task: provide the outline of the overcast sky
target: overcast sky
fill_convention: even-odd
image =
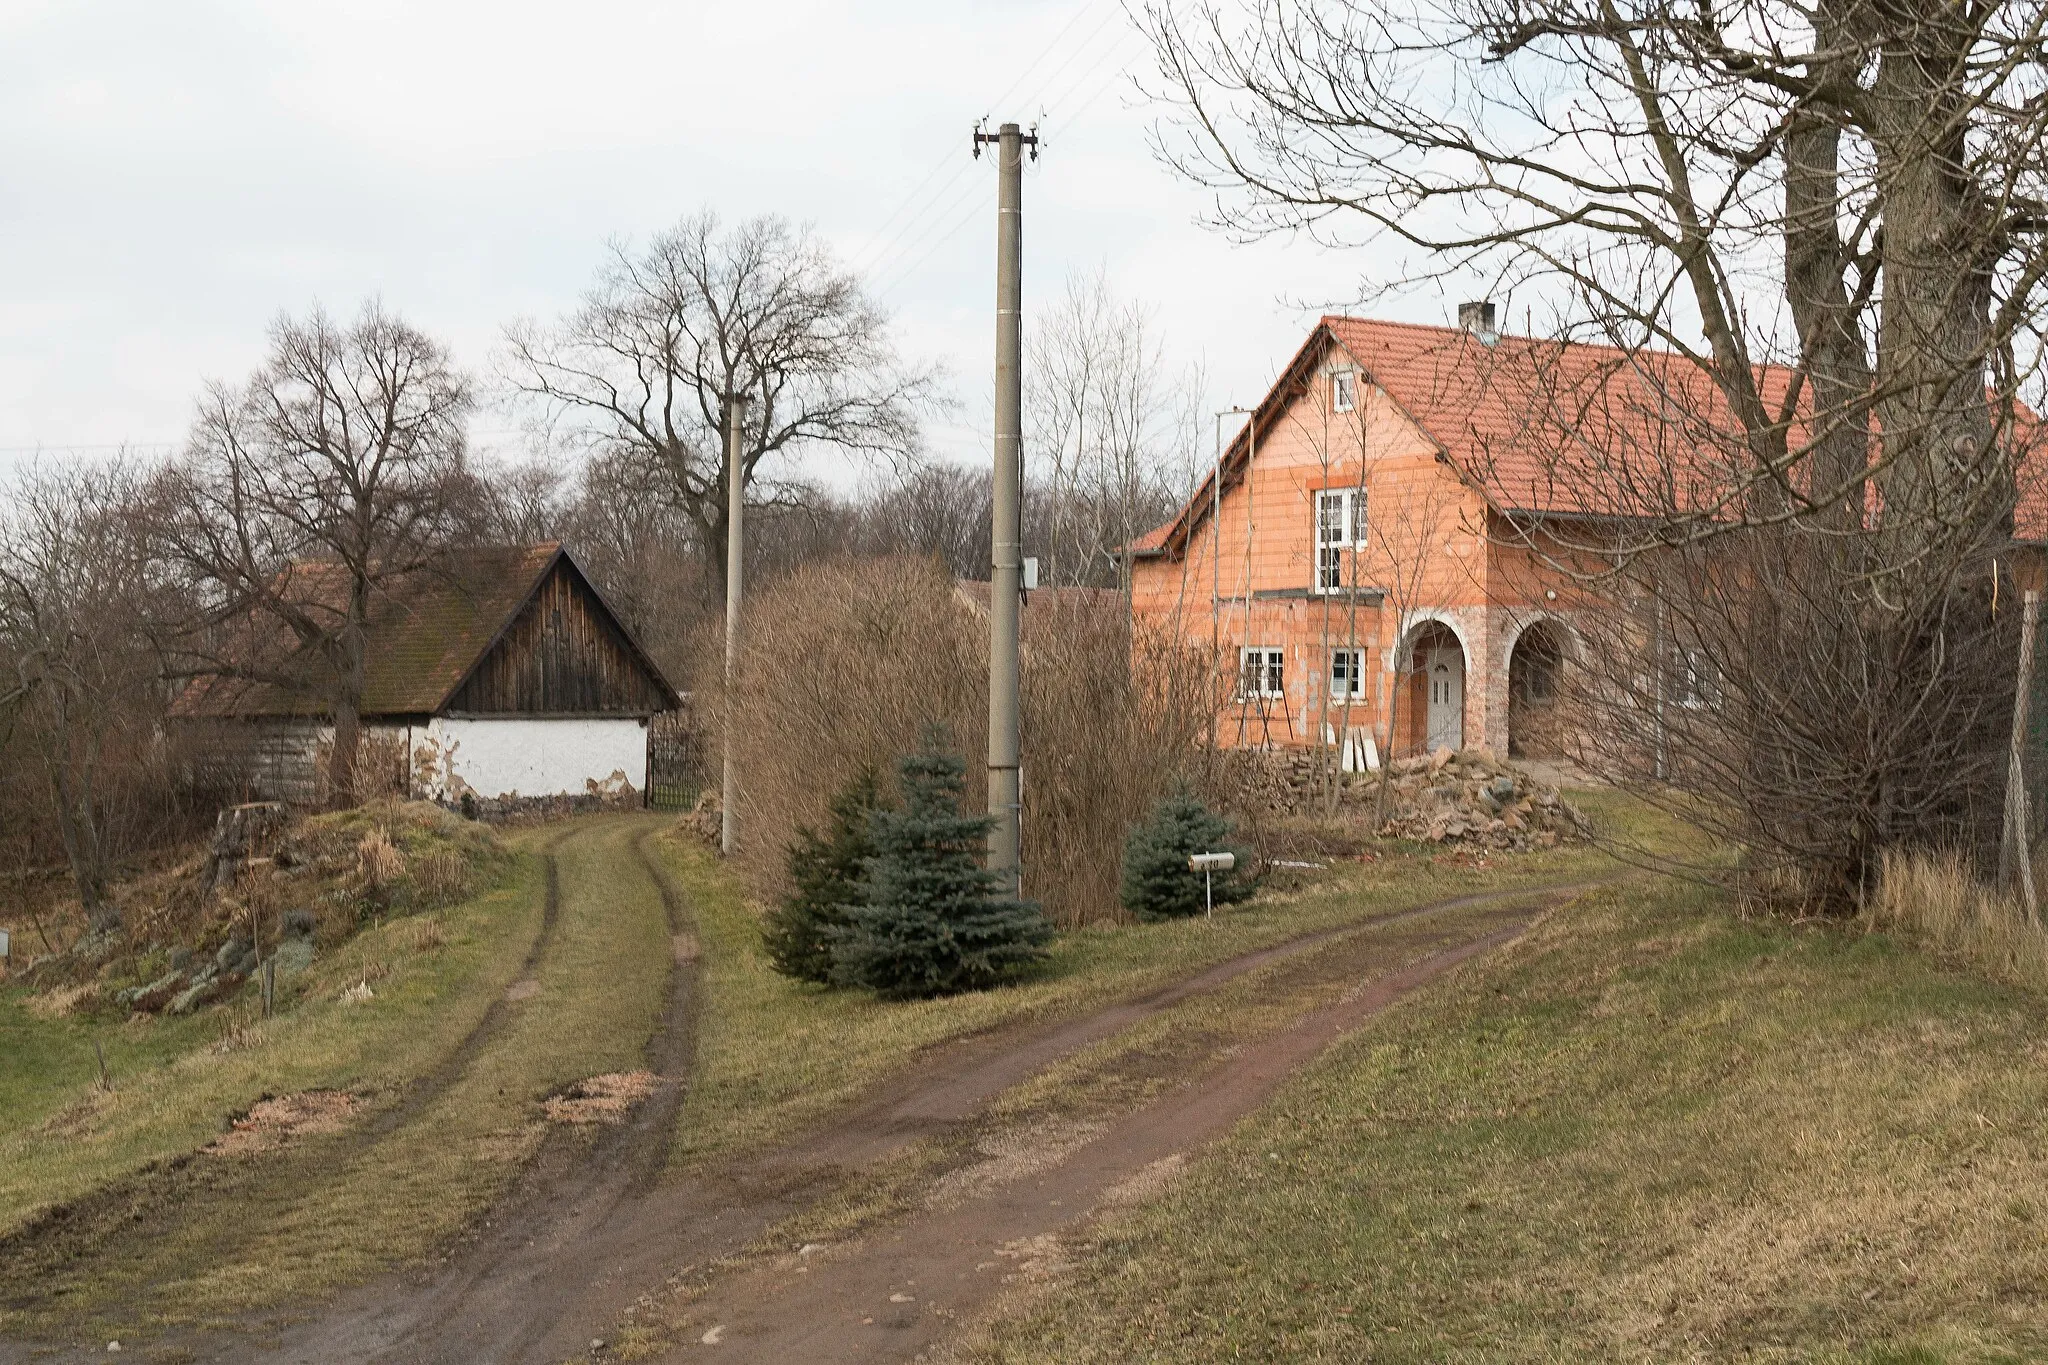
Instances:
[[[1353,298],[1369,262],[1302,243],[1233,244],[1195,222],[1206,201],[1151,158],[1145,133],[1159,114],[1134,96],[1146,47],[1115,1],[714,4],[447,2],[321,4],[0,0],[0,271],[0,463],[129,443],[156,447],[181,442],[201,382],[243,376],[258,360],[268,320],[317,302],[345,314],[373,295],[453,345],[460,361],[482,371],[506,320],[567,310],[590,280],[608,238],[641,238],[706,205],[731,218],[773,212],[812,225],[882,291],[906,353],[944,360],[954,373],[964,421],[932,433],[939,454],[980,460],[991,364],[994,170],[967,153],[976,117],[1042,122],[1046,147],[1025,184],[1026,306],[1050,300],[1070,272],[1105,267],[1116,290],[1154,307],[1174,358],[1206,365],[1210,408],[1251,401],[1300,341],[1318,303]],[[477,424],[485,446],[509,443],[508,420],[489,414]],[[1453,304],[1421,299],[1407,315],[1438,322]]]

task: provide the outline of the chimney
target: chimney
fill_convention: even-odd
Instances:
[[[1488,346],[1498,340],[1495,304],[1489,301],[1461,302],[1458,311],[1458,321],[1460,328],[1472,334]]]

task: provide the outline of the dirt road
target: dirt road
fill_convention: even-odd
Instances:
[[[612,1178],[602,1154],[584,1171],[537,1169],[472,1250],[425,1284],[381,1283],[267,1340],[229,1343],[202,1358],[254,1362],[550,1362],[591,1353],[590,1342],[609,1338],[645,1293],[683,1272],[736,1256],[851,1174],[877,1168],[917,1142],[966,1124],[992,1098],[1048,1066],[1261,969],[1312,956],[1361,985],[1338,1001],[1131,1115],[1020,1184],[991,1183],[961,1202],[926,1211],[857,1245],[775,1259],[714,1282],[708,1295],[686,1308],[683,1354],[704,1353],[704,1337],[735,1359],[848,1361],[907,1358],[998,1287],[1021,1245],[1071,1225],[1107,1192],[1161,1161],[1193,1149],[1257,1106],[1293,1068],[1385,1004],[1512,935],[1549,896],[1523,891],[1436,903],[1362,926],[1321,933],[1222,963],[1173,986],[1055,1026],[1005,1030],[943,1048],[871,1102],[805,1141],[704,1178],[649,1188]]]
[[[660,1084],[627,1122],[590,1146],[553,1142],[476,1235],[441,1268],[367,1284],[296,1322],[271,1321],[251,1333],[164,1340],[185,1359],[248,1362],[549,1362],[590,1355],[626,1321],[664,1323],[652,1337],[679,1358],[847,1361],[906,1359],[938,1338],[1099,1204],[1142,1188],[1263,1101],[1292,1070],[1391,1001],[1511,937],[1539,909],[1584,888],[1530,888],[1445,901],[1243,955],[1145,996],[1060,1023],[1012,1027],[938,1048],[860,1107],[802,1141],[703,1176],[662,1184],[656,1180],[686,1080],[696,999],[687,908],[644,843],[635,852],[662,892],[677,953],[666,1009],[646,1057]],[[1287,1026],[1194,1066],[1172,1060],[1145,1102],[1048,1143],[1011,1133],[1033,1158],[972,1163],[919,1192],[909,1214],[828,1247],[778,1247],[763,1235],[861,1174],[886,1168],[921,1141],[956,1136],[984,1122],[990,1101],[1037,1074],[1202,1001],[1257,973],[1260,991],[1307,1002]]]
[[[963,1201],[931,1208],[860,1244],[790,1255],[719,1285],[691,1306],[688,1329],[663,1359],[782,1362],[830,1365],[907,1360],[952,1331],[1012,1279],[1058,1259],[1057,1236],[1084,1221],[1103,1204],[1141,1197],[1203,1144],[1260,1105],[1293,1070],[1375,1012],[1451,968],[1512,938],[1522,926],[1513,922],[1374,980],[1193,1084],[1129,1116],[1050,1166]]]

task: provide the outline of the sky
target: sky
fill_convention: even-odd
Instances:
[[[729,219],[774,213],[810,226],[879,291],[906,356],[943,361],[952,374],[959,415],[929,432],[937,457],[984,461],[993,336],[994,167],[968,155],[975,120],[1038,122],[1045,142],[1025,184],[1025,309],[1053,300],[1071,273],[1105,270],[1113,289],[1152,308],[1174,363],[1203,365],[1209,411],[1255,400],[1320,311],[1357,297],[1371,261],[1297,240],[1238,244],[1197,222],[1209,200],[1155,160],[1146,135],[1166,111],[1146,104],[1132,79],[1147,70],[1147,45],[1115,0],[731,4],[366,2],[321,4],[0,0],[0,464],[95,457],[123,444],[151,453],[181,443],[203,383],[243,378],[259,361],[269,320],[319,304],[347,316],[371,296],[452,345],[459,362],[486,376],[504,324],[573,308],[611,240],[640,240],[707,206]],[[515,416],[493,408],[476,421],[478,446],[509,451],[522,443]],[[1379,313],[1445,322],[1456,301],[1421,299]]]

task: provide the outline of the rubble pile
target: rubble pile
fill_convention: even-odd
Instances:
[[[1376,830],[1382,836],[1432,843],[1457,843],[1491,849],[1522,851],[1584,841],[1590,831],[1584,815],[1553,786],[1540,783],[1487,750],[1438,750],[1432,754],[1394,761],[1390,766],[1387,820]],[[1265,752],[1243,777],[1253,801],[1279,813],[1314,815],[1327,809],[1327,777],[1320,767],[1328,758],[1311,750]],[[1378,812],[1380,774],[1344,774],[1339,780],[1336,805],[1346,815],[1371,817]]]
[[[1495,849],[1522,851],[1585,840],[1591,830],[1585,816],[1553,787],[1542,785],[1486,751],[1470,750],[1455,754],[1441,748],[1432,755],[1397,761],[1391,765],[1388,817],[1381,834],[1428,843],[1459,842]],[[1370,799],[1377,800],[1377,790],[1369,787]]]

